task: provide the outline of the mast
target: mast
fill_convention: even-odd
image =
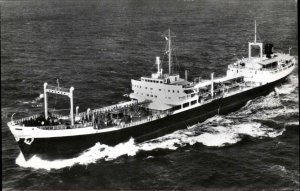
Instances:
[[[171,38],[170,29],[168,29],[168,49],[169,63],[169,76],[171,73]]]
[[[255,21],[255,36],[254,43],[256,43],[256,37],[257,33],[256,24],[256,19]]]
[[[258,43],[257,40],[257,34],[256,19],[255,21],[255,29],[254,42],[249,42],[248,45],[248,59],[250,60],[252,58],[251,55],[251,50],[252,46],[259,46],[260,50],[260,59],[262,59],[263,54],[262,50],[263,52],[263,46],[262,48],[263,44],[262,43]]]

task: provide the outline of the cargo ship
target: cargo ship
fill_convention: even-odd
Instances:
[[[256,21],[255,24],[254,41],[249,43],[248,57],[240,59],[229,65],[225,76],[220,78],[215,78],[212,72],[211,78],[206,80],[199,78],[193,82],[189,81],[186,73],[184,78],[172,70],[172,37],[170,29],[165,36],[167,44],[167,53],[168,61],[166,61],[168,72],[163,71],[162,63],[160,57],[156,57],[157,71],[149,76],[144,76],[138,79],[131,79],[132,92],[128,96],[128,101],[122,101],[117,104],[101,108],[92,109],[88,108],[85,112],[80,112],[77,106],[74,111],[73,95],[74,87],[66,88],[44,84],[44,105],[44,111],[40,114],[14,120],[12,116],[8,126],[20,148],[21,152],[26,160],[35,155],[44,159],[58,159],[74,157],[80,154],[97,143],[106,144],[111,146],[128,141],[131,137],[136,142],[147,141],[203,121],[218,114],[225,114],[237,110],[246,104],[249,100],[266,95],[273,91],[275,87],[286,79],[296,67],[296,58],[289,53],[273,53],[273,44],[267,44],[263,47],[263,42],[257,42],[256,36]],[[48,94],[58,94],[70,97],[70,114],[64,116],[48,112]],[[254,45],[260,49],[258,56],[252,56],[251,50]]]

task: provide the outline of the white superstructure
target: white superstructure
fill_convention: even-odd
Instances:
[[[256,21],[255,23],[255,33],[254,42],[249,42],[248,58],[241,59],[234,63],[229,65],[227,72],[227,76],[243,75],[245,81],[257,83],[258,85],[262,85],[268,83],[270,83],[285,77],[290,74],[295,67],[296,59],[290,55],[290,50],[288,54],[280,53],[272,53],[272,44],[266,44],[265,52],[268,54],[263,54],[263,43],[257,42],[256,37]],[[258,46],[260,50],[259,57],[252,57],[251,52],[252,46]]]
[[[142,77],[138,80],[131,80],[133,93],[130,94],[130,98],[135,99],[139,102],[147,100],[151,102],[147,107],[152,110],[162,111],[170,109],[174,107],[179,106],[186,102],[197,101],[193,87],[194,83],[187,81],[187,77],[184,79],[180,78],[179,74],[173,73],[172,70],[172,58],[171,39],[172,37],[169,29],[168,36],[164,38],[168,41],[168,57],[169,69],[168,74],[164,74],[161,65],[160,57],[156,57],[157,73],[153,73],[150,77]]]
[[[207,87],[209,91],[212,99],[215,91],[213,83],[241,77],[245,83],[250,83],[254,86],[262,85],[276,81],[289,75],[295,67],[296,58],[289,54],[279,53],[272,53],[272,44],[267,44],[266,50],[268,54],[263,54],[263,43],[256,41],[256,21],[255,23],[255,33],[254,42],[249,42],[248,58],[241,59],[234,63],[229,65],[228,68],[226,77],[219,79],[214,79],[213,73],[211,76],[211,80],[204,81],[200,81],[197,83],[186,81],[187,78],[183,79],[177,74],[173,74],[171,71],[171,36],[169,31],[167,39],[169,47],[168,53],[169,57],[169,73],[164,75],[161,65],[160,58],[156,56],[157,73],[153,73],[150,77],[142,77],[138,80],[131,80],[133,93],[130,94],[130,98],[140,101],[144,101],[147,100],[151,102],[148,107],[148,109],[161,111],[170,109],[177,106],[183,108],[184,104],[199,103],[199,87]],[[251,50],[253,46],[259,47],[259,57],[251,57]],[[224,88],[222,90],[224,93]]]

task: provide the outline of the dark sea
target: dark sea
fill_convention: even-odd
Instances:
[[[144,143],[135,144],[133,139],[113,147],[98,143],[78,157],[64,160],[43,160],[36,156],[26,162],[6,124],[14,112],[14,119],[38,113],[43,111],[41,95],[44,81],[55,86],[58,78],[60,86],[67,87],[74,86],[74,104],[79,106],[81,111],[97,108],[116,103],[125,99],[123,95],[130,92],[130,80],[156,72],[155,56],[160,56],[166,60],[163,34],[170,28],[174,35],[175,67],[183,74],[186,69],[191,81],[196,77],[209,78],[210,72],[215,72],[215,76],[220,77],[226,74],[227,65],[248,54],[248,42],[254,39],[254,20],[258,21],[258,41],[274,43],[274,51],[285,52],[292,46],[291,52],[298,60],[298,38],[297,1],[292,0],[55,0],[1,0],[1,121],[2,143],[2,190],[9,190],[191,190],[214,189],[236,189],[257,190],[268,189],[299,190],[299,106],[298,67],[285,82],[268,95],[250,101],[241,109],[227,115],[214,116],[206,121]],[[52,95],[49,99],[49,108],[68,113],[69,98]],[[165,60],[163,67],[167,68]]]

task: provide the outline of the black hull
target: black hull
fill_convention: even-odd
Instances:
[[[273,91],[275,86],[285,80],[285,78],[235,95],[215,100],[207,104],[173,115],[164,118],[139,125],[114,131],[88,135],[83,135],[70,137],[48,138],[35,138],[31,145],[24,144],[24,139],[20,139],[18,142],[20,148],[26,160],[30,159],[34,154],[44,159],[55,159],[70,158],[79,154],[83,151],[93,146],[98,142],[108,145],[113,146],[122,142],[128,141],[131,137],[134,138],[135,142],[141,142],[159,137],[179,129],[183,129],[196,123],[201,122],[217,114],[226,114],[230,112],[235,111],[245,105],[248,101],[257,97],[266,95]]]

